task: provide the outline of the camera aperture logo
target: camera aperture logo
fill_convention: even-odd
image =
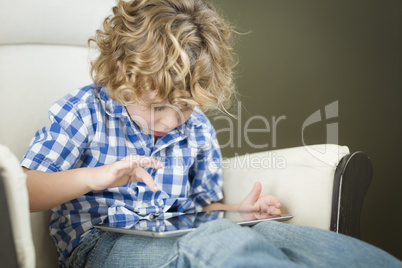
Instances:
[[[332,144],[338,145],[339,139],[339,129],[338,122],[335,122],[326,124],[326,140],[324,146],[319,148],[310,146],[305,143],[305,138],[304,134],[306,128],[316,123],[323,121],[321,114],[323,110],[319,109],[309,116],[304,122],[302,126],[302,133],[301,131],[302,138],[302,142],[304,147],[311,155],[329,165],[333,165],[332,159],[328,159],[325,155],[330,153],[328,146]],[[337,118],[339,114],[339,101],[335,101],[325,106],[324,111],[325,117],[325,121],[333,118]],[[339,155],[339,152],[336,154]]]

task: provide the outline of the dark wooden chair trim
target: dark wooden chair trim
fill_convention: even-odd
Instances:
[[[373,167],[371,161],[365,153],[359,151],[345,156],[341,160],[337,167],[335,172],[333,192],[331,220],[330,230],[357,238],[360,238],[360,221],[361,211],[364,199],[371,182],[373,174]]]

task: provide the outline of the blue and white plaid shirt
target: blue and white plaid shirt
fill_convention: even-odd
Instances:
[[[165,219],[184,212],[200,211],[204,206],[223,199],[222,189],[221,154],[212,125],[201,111],[195,110],[186,122],[158,139],[154,145],[154,137],[143,132],[130,118],[125,107],[109,98],[105,89],[91,85],[78,90],[56,102],[49,110],[50,125],[38,130],[20,164],[29,169],[47,172],[55,172],[84,167],[95,167],[115,162],[128,155],[140,155],[149,156],[164,163],[164,168],[160,169],[145,168],[154,179],[159,191],[154,194],[143,182],[131,182],[121,187],[110,188],[100,191],[91,191],[84,195],[54,208],[50,224],[50,232],[58,249],[61,265],[74,248],[97,230],[92,227],[103,222],[116,223],[120,226],[133,223],[141,219]]]

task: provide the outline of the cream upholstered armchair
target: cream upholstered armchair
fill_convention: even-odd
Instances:
[[[25,182],[25,176],[18,164],[36,130],[47,124],[46,112],[52,103],[67,93],[77,88],[91,83],[89,75],[89,58],[93,52],[87,48],[87,40],[100,25],[104,17],[109,14],[116,1],[108,0],[65,1],[43,0],[32,1],[26,0],[5,0],[0,2],[0,96],[0,214],[1,242],[0,258],[6,267],[57,267],[56,250],[48,232],[49,211],[37,213],[29,213],[28,198]],[[365,154],[360,152],[351,154],[346,146],[324,144],[313,146],[292,148],[252,154],[224,160],[224,181],[225,203],[235,203],[242,199],[251,189],[255,181],[260,181],[263,185],[264,194],[274,194],[280,199],[283,206],[283,212],[294,214],[291,223],[312,226],[359,237],[360,210],[372,173],[371,163]],[[254,167],[249,160],[262,162],[273,157],[284,160],[283,165]]]

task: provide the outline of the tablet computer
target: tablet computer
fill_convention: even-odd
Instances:
[[[210,211],[204,212],[178,215],[168,218],[159,218],[151,219],[151,217],[137,221],[135,224],[119,226],[119,224],[106,222],[102,224],[94,226],[95,228],[106,231],[148,236],[155,237],[172,237],[181,236],[196,229],[196,228],[205,223],[214,220],[224,218],[228,219],[242,226],[252,226],[263,221],[286,221],[292,219],[293,215],[287,214],[274,215],[263,213],[248,213],[233,211]]]

